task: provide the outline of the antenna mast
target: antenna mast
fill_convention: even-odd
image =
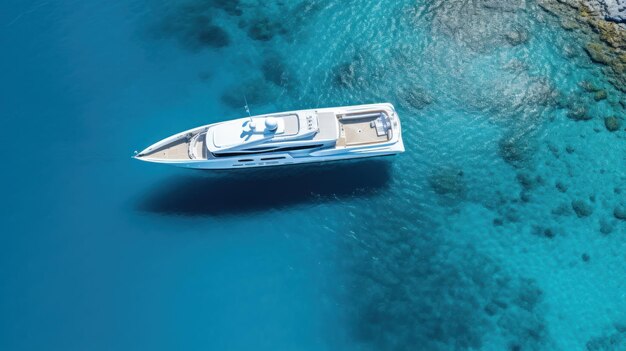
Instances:
[[[256,127],[251,115],[247,100],[245,93],[244,95],[245,107],[244,105],[245,110],[248,115],[250,120],[249,125],[252,131]]]

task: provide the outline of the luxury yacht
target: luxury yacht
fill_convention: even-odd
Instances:
[[[182,132],[160,141],[133,156],[139,160],[197,169],[225,169],[259,167],[340,160],[396,154],[404,151],[399,118],[393,106],[388,103],[302,110],[253,116],[206,125]]]

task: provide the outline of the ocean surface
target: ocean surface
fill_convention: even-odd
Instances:
[[[583,49],[590,38],[562,26],[560,19],[542,10],[535,1],[456,0],[164,1],[50,1],[4,0],[0,5],[0,93],[2,201],[0,207],[0,350],[624,350],[626,346],[626,220],[626,130],[626,96],[609,83],[602,66],[592,62]],[[244,94],[254,114],[294,109],[379,102],[393,102],[401,116],[406,153],[393,157],[362,161],[232,172],[208,172],[177,169],[134,161],[133,152],[176,132],[204,124],[244,116]],[[604,124],[611,115],[622,125],[610,132]]]

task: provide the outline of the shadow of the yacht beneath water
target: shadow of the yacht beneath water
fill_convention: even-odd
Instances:
[[[273,210],[300,205],[313,205],[329,201],[376,195],[388,187],[391,172],[389,160],[361,160],[336,163],[288,166],[264,169],[228,171],[194,173],[189,175],[172,177],[158,184],[139,199],[137,209],[153,213],[196,216],[220,216]]]

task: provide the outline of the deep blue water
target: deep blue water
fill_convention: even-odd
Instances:
[[[2,160],[2,186],[0,252],[0,350],[138,350],[548,350],[621,349],[626,343],[626,224],[613,213],[626,203],[624,96],[608,82],[602,67],[592,63],[582,48],[591,39],[561,28],[558,19],[541,10],[533,1],[328,1],[118,1],[5,1],[0,5]],[[242,116],[245,93],[255,114],[310,107],[389,101],[396,105],[402,120],[406,152],[399,156],[377,160],[252,171],[211,173],[167,168],[131,160],[132,153],[168,135],[198,125]],[[603,118],[617,115],[623,125],[617,132],[606,131]],[[581,107],[593,118],[577,122],[567,116]],[[606,91],[608,98],[596,101],[586,82]]]

